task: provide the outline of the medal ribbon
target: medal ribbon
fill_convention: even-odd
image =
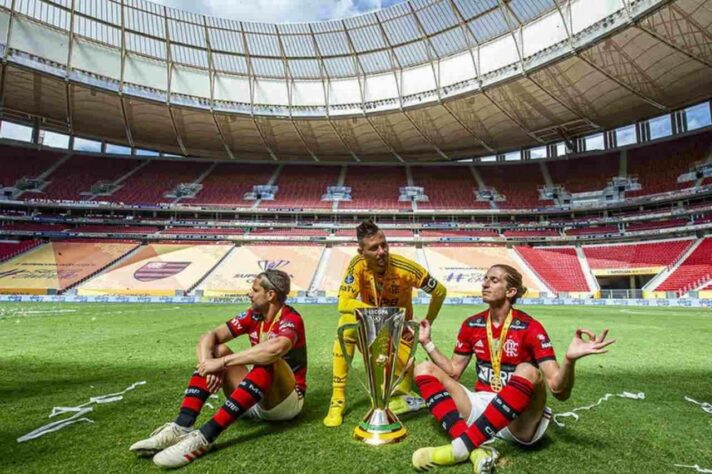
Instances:
[[[260,325],[258,339],[259,342],[263,342],[266,338],[266,334],[268,334],[273,329],[274,325],[278,323],[282,316],[282,311],[283,313],[284,306],[283,305],[271,322],[265,334],[264,327],[265,321],[263,320]]]
[[[492,317],[491,312],[486,322],[486,330],[490,355],[493,374],[489,384],[494,392],[500,392],[503,387],[500,375],[501,373],[501,361],[504,343],[508,330],[513,318],[512,314],[511,308],[502,326],[497,346],[495,347],[495,342],[492,329]]]

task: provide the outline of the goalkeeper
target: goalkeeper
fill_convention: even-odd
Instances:
[[[339,291],[338,310],[340,314],[339,326],[355,322],[354,310],[362,308],[381,307],[403,307],[406,311],[406,320],[413,319],[412,294],[413,288],[419,288],[432,296],[425,318],[432,323],[437,316],[447,293],[446,288],[435,279],[419,264],[401,256],[389,253],[389,249],[384,233],[370,219],[361,223],[356,229],[358,245],[358,254],[350,261]],[[324,424],[329,427],[342,425],[345,406],[345,389],[348,372],[348,366],[337,337],[333,347],[332,361],[333,365],[332,394],[330,405]],[[413,371],[412,367],[397,388],[389,406],[394,413],[400,414],[421,409],[425,406],[423,399],[417,393],[412,391]],[[413,343],[412,334],[406,333],[401,341],[398,353],[397,373],[401,372]],[[353,355],[356,339],[356,330],[346,330],[344,334],[344,340],[350,359]]]

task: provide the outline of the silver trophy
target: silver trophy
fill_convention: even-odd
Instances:
[[[338,336],[344,356],[351,366],[352,361],[344,341],[344,330],[357,329],[358,346],[364,356],[364,364],[367,377],[367,384],[363,384],[371,397],[371,408],[363,420],[354,430],[353,437],[370,445],[379,445],[398,442],[405,438],[407,431],[397,417],[388,407],[390,398],[413,362],[417,345],[419,325],[416,321],[405,321],[405,309],[396,307],[355,309],[356,323],[341,326],[338,330]],[[399,347],[405,327],[410,327],[413,332],[413,340],[408,357],[400,374],[395,374]]]

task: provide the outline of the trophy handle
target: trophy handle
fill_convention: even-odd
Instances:
[[[392,396],[395,392],[399,385],[402,381],[413,363],[415,359],[415,353],[418,345],[419,329],[419,322],[414,320],[409,321],[405,321],[404,324],[406,327],[410,327],[413,332],[413,343],[405,365],[404,365],[403,369],[398,377],[395,382],[393,382],[391,391],[390,396]],[[400,340],[399,343],[400,346]]]
[[[349,354],[346,348],[346,342],[345,344],[343,333],[347,330],[353,329],[358,331],[359,326],[360,328],[360,322],[345,324],[338,327],[337,330],[337,335],[340,346],[344,357],[348,364],[349,368],[352,368],[353,358]],[[370,394],[370,391],[365,383],[358,377],[359,381],[366,391],[366,392]]]

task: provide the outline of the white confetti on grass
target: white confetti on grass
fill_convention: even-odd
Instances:
[[[53,407],[52,411],[49,418],[68,413],[75,413],[68,418],[47,424],[16,439],[18,443],[29,441],[59,430],[76,423],[84,422],[95,423],[92,420],[82,416],[93,411],[92,404],[104,404],[116,402],[122,400],[125,393],[147,383],[146,381],[139,381],[126,388],[123,391],[94,397],[90,397],[89,401],[81,405],[74,407]]]
[[[580,417],[576,412],[581,411],[587,411],[599,406],[604,402],[615,396],[615,397],[639,400],[645,399],[645,394],[642,392],[634,393],[625,391],[618,394],[607,393],[595,403],[590,405],[575,408],[569,412],[555,414],[552,419],[557,426],[562,427],[567,426],[562,422],[558,421],[558,418],[572,417],[576,421],[578,421]]]
[[[705,402],[699,402],[691,398],[691,397],[686,396],[683,398],[687,401],[697,405],[704,411],[709,414],[712,414],[712,404]]]
[[[694,465],[688,465],[674,464],[674,467],[685,468],[694,469],[699,473],[712,473],[712,469],[703,468],[696,464]]]

